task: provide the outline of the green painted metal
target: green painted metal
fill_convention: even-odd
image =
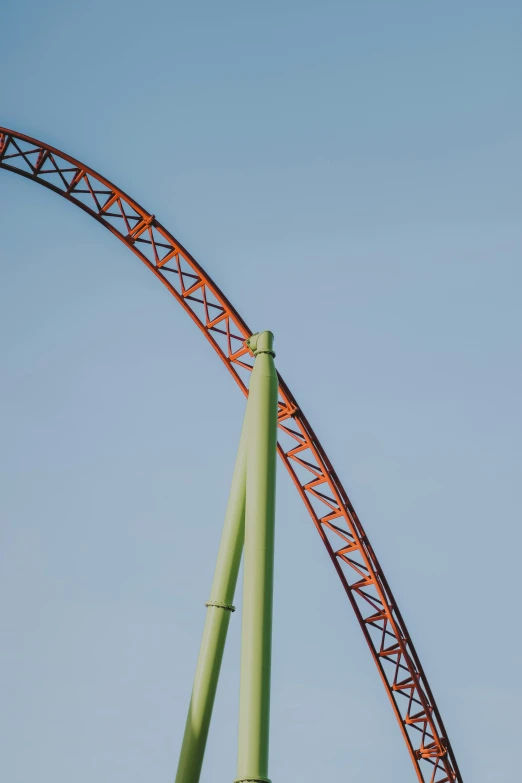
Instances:
[[[241,669],[238,780],[262,783],[268,780],[269,722],[273,585],[278,380],[273,359],[273,336],[270,331],[251,336],[248,343],[256,358],[250,381],[249,394],[215,572],[207,608],[207,613],[175,783],[199,783],[204,754],[226,638],[243,547],[245,543]]]
[[[237,781],[268,781],[270,690],[271,668],[273,586],[277,425],[278,379],[274,364],[273,337],[272,332],[264,332],[250,337],[248,344],[256,357],[249,385],[246,495],[241,670],[238,761]]]
[[[244,533],[246,482],[246,462],[248,419],[248,409],[247,405],[238,451],[220,545],[206,616],[203,634],[176,777],[176,783],[198,783],[200,776],[222,659],[226,639],[243,547]]]

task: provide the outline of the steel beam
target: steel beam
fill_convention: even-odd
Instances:
[[[248,407],[244,419],[217,561],[207,610],[203,634],[176,777],[176,783],[198,783],[200,776],[221,665],[231,613],[235,610],[232,605],[242,553],[244,536],[246,481],[246,456],[248,421]]]
[[[252,336],[247,342],[256,357],[249,386],[245,531],[244,572],[239,730],[237,782],[268,781],[269,727],[272,632],[274,542],[278,382],[274,362],[272,332],[263,332]]]

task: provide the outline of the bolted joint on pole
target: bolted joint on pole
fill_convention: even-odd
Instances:
[[[256,777],[258,778],[253,778],[249,777],[251,778],[245,778],[237,779],[233,782],[236,783],[272,783],[271,779]]]
[[[264,331],[259,333],[254,333],[251,337],[246,340],[246,344],[255,357],[259,354],[266,353],[270,354],[273,358],[276,355],[273,349],[274,336],[272,332],[268,331]]]
[[[235,612],[236,609],[234,605],[216,601],[207,601],[205,604],[206,607],[213,607],[222,609],[226,611]]]

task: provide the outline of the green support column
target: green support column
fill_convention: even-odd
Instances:
[[[244,420],[218,556],[209,600],[200,650],[175,783],[198,783],[200,775],[230,617],[239,568],[242,554],[244,534],[246,480],[246,457],[248,422],[248,407]]]
[[[278,379],[274,364],[273,336],[270,331],[251,336],[248,343],[256,358],[250,381],[248,407],[249,426],[248,431],[243,606],[238,761],[237,783],[268,782],[269,723],[271,664],[275,502]]]

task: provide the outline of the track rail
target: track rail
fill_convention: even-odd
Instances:
[[[394,710],[420,783],[463,782],[439,712],[426,677],[401,614],[369,540],[341,483],[315,433],[285,382],[279,375],[279,454],[289,472],[325,546],[355,613]],[[108,229],[136,255],[166,287],[209,341],[246,397],[253,358],[244,343],[252,332],[210,277],[183,246],[153,215],[98,173],[63,152],[22,134],[0,127],[0,167],[47,187],[82,209]]]

